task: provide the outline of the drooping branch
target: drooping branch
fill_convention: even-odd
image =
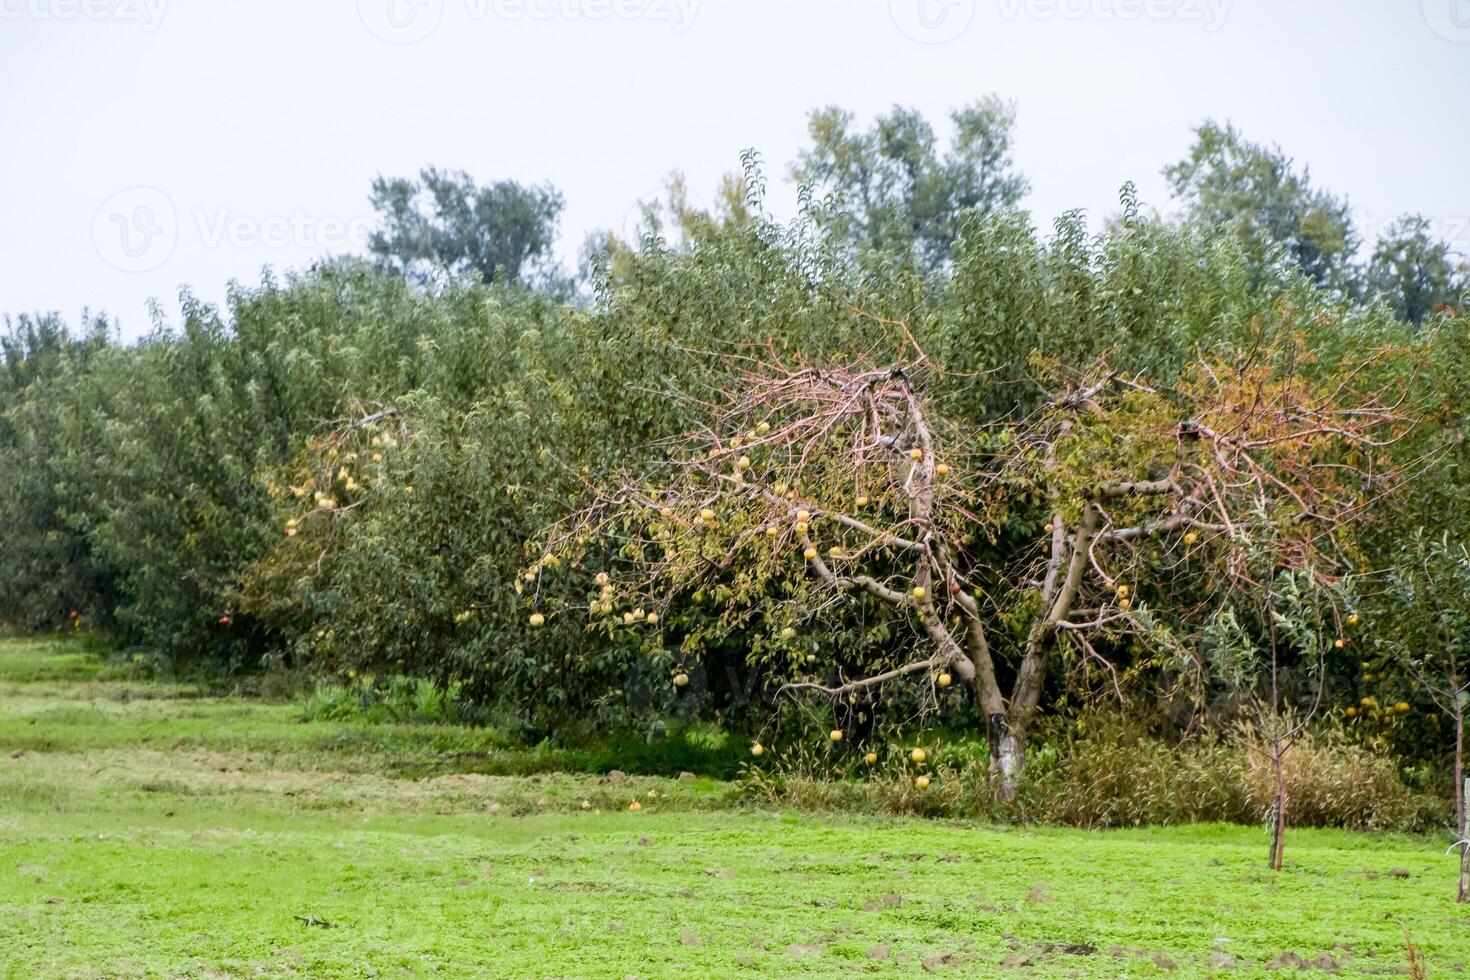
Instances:
[[[1378,453],[1408,428],[1400,392],[1364,390],[1359,383],[1304,383],[1291,359],[1260,357],[1243,366],[1202,364],[1168,390],[1100,367],[1065,382],[1036,414],[1020,421],[958,424],[937,411],[927,387],[943,380],[921,356],[911,364],[822,368],[742,360],[702,426],[667,445],[666,463],[633,475],[554,529],[548,551],[577,550],[593,539],[617,546],[603,563],[622,570],[588,604],[592,625],[674,628],[686,650],[713,634],[767,631],[751,648],[773,658],[785,687],[836,697],[926,672],[952,672],[969,683],[995,737],[1020,746],[1058,650],[1104,666],[1117,695],[1123,694],[1109,639],[1131,633],[1190,661],[1190,637],[1215,605],[1257,584],[1249,557],[1265,549],[1276,566],[1327,575],[1343,560],[1343,530],[1397,475],[1377,464]],[[887,618],[886,643],[823,677],[778,655],[796,626],[876,611]],[[1017,541],[1018,525],[1045,521],[1044,538]],[[680,604],[703,602],[714,608],[671,621]],[[999,657],[1015,668],[1009,697],[1001,687]],[[1347,367],[1327,374],[1368,377]]]

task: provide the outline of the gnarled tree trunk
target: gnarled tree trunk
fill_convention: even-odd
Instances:
[[[1010,724],[1004,714],[998,713],[988,716],[988,736],[990,755],[990,775],[996,798],[1005,802],[1013,802],[1025,762],[1025,744],[1024,729]]]

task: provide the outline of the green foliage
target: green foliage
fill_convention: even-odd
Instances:
[[[1229,739],[1211,731],[1180,735],[1167,721],[1106,704],[1045,725],[1014,802],[998,804],[988,789],[986,749],[958,737],[932,734],[915,740],[875,742],[876,763],[806,741],[775,747],[748,766],[743,782],[748,793],[773,805],[792,805],[824,810],[860,810],[954,818],[975,817],[1093,829],[1208,822],[1256,823],[1275,795],[1268,743],[1259,731],[1248,726]],[[1446,798],[1407,787],[1392,756],[1364,746],[1331,723],[1299,736],[1284,758],[1294,826],[1433,832],[1449,826],[1452,807]],[[916,741],[928,750],[924,763],[915,763],[908,755]],[[917,776],[929,775],[929,786],[918,789]]]
[[[1340,201],[1315,189],[1285,158],[1215,126],[1171,176],[1198,222],[1152,222],[1128,187],[1119,219],[1101,234],[1071,213],[1043,232],[1013,207],[1026,185],[1012,170],[1010,108],[991,99],[958,112],[948,149],[918,115],[898,109],[866,131],[837,109],[818,113],[796,174],[810,185],[798,220],[781,225],[763,211],[764,180],[754,153],[709,209],[696,206],[679,178],[645,211],[641,239],[605,250],[588,304],[574,309],[544,289],[560,197],[548,188],[489,185],[440,171],[374,185],[385,223],[374,253],[390,270],[347,259],[233,290],[223,311],[187,299],[180,321],[127,346],[113,343],[99,320],[68,334],[54,317],[9,325],[0,395],[0,621],[28,628],[66,628],[71,610],[160,663],[238,673],[281,663],[330,681],[403,675],[428,682],[447,712],[498,719],[521,736],[617,731],[655,738],[709,721],[742,736],[771,722],[774,685],[792,677],[896,663],[918,642],[912,623],[863,598],[807,615],[812,583],[789,549],[681,597],[655,631],[620,590],[604,614],[599,571],[623,588],[636,561],[617,541],[586,541],[576,560],[547,563],[547,527],[621,474],[657,474],[750,357],[796,365],[893,364],[918,345],[930,358],[924,392],[942,416],[957,495],[943,531],[966,548],[996,617],[1000,660],[1010,664],[1039,611],[1037,542],[1054,502],[1072,517],[1101,476],[1146,471],[1171,450],[1171,426],[1198,395],[1202,365],[1268,386],[1287,374],[1249,359],[1263,347],[1291,359],[1303,382],[1327,391],[1354,357],[1411,345],[1416,357],[1380,357],[1351,384],[1403,386],[1407,413],[1431,420],[1363,462],[1377,469],[1415,464],[1415,494],[1367,510],[1342,561],[1360,571],[1393,553],[1415,527],[1453,531],[1465,505],[1470,372],[1463,316],[1432,308],[1416,332],[1404,320],[1427,303],[1357,306],[1312,284],[1337,285],[1352,238]],[[1204,559],[1149,545],[1125,571],[1156,623],[1143,637],[1109,637],[1102,650],[1130,685],[1168,687],[1200,649],[1200,609],[1217,595]],[[1040,407],[1048,386],[1104,364],[1120,379],[1147,378],[1155,394],[1114,399],[1063,443],[1058,468],[1041,475],[1039,459],[999,496],[977,492],[1013,448],[997,434]],[[1400,296],[1440,297],[1439,249],[1406,224],[1379,264]],[[874,740],[935,700],[918,680],[877,699],[804,718],[805,724],[848,727],[855,715]],[[1105,683],[1066,642],[1047,679],[1048,694],[1086,699]],[[826,461],[804,478],[826,504],[856,499],[856,473]],[[962,728],[977,721],[971,691],[955,684],[935,716]],[[1335,448],[1304,453],[1322,474],[1347,471]],[[710,558],[713,540],[682,541],[684,568]],[[1235,638],[1260,667],[1260,620]],[[1296,526],[1286,505],[1263,518],[1262,532]],[[1285,275],[1270,258],[1283,242],[1303,276]],[[1364,625],[1384,621],[1374,589],[1364,589]],[[1386,639],[1376,654],[1391,674],[1405,654]],[[735,508],[720,517],[734,531],[764,518]],[[822,548],[854,546],[844,532],[822,527]],[[1358,652],[1324,654],[1338,674]],[[685,521],[702,508],[691,494],[677,506]],[[1119,520],[1146,515],[1120,503]]]
[[[479,187],[467,173],[429,168],[422,170],[418,179],[377,177],[372,185],[371,203],[384,225],[369,240],[369,251],[394,271],[429,278],[446,274],[461,276],[477,273],[483,281],[561,286],[552,256],[557,223],[565,201],[552,186],[529,187],[507,180]]]
[[[29,631],[108,623],[112,617],[114,571],[89,534],[96,523],[85,496],[95,422],[87,380],[98,361],[109,355],[108,325],[101,319],[85,321],[74,335],[55,317],[23,318],[8,324],[0,342],[4,370],[0,377],[0,535],[5,560],[0,561],[0,621]]]
[[[1397,317],[1415,325],[1421,324],[1433,313],[1457,302],[1470,284],[1464,269],[1456,269],[1447,243],[1431,239],[1429,222],[1420,215],[1407,215],[1390,224],[1376,243],[1366,273],[1366,283],[1371,294],[1385,296]]]
[[[1186,158],[1163,171],[1176,197],[1184,204],[1191,219],[1206,228],[1224,228],[1239,237],[1256,280],[1270,278],[1270,268],[1281,260],[1313,284],[1347,291],[1353,288],[1351,265],[1358,243],[1347,200],[1312,186],[1307,169],[1295,170],[1293,161],[1277,147],[1252,143],[1232,126],[1208,121],[1196,129],[1196,141]]]
[[[950,148],[941,157],[932,126],[915,110],[896,107],[887,116],[879,116],[870,130],[858,130],[852,113],[833,106],[812,112],[807,123],[812,146],[802,149],[791,173],[811,197],[811,212],[821,226],[856,249],[910,258],[926,271],[947,265],[964,216],[1010,210],[1029,189],[1026,179],[1012,171],[1011,147],[1015,108],[992,95],[950,113],[954,132]]]

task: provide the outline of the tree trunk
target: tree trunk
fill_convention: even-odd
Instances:
[[[1459,839],[1460,863],[1460,872],[1457,893],[1457,902],[1464,903],[1470,900],[1470,842],[1470,825],[1467,821],[1467,797],[1470,793],[1470,782],[1464,775],[1463,764],[1464,712],[1460,699],[1457,695],[1455,716],[1456,728],[1456,738],[1454,764],[1455,768],[1454,777],[1456,796],[1456,825]]]
[[[1463,800],[1466,795],[1470,793],[1470,779],[1463,779],[1459,780],[1459,794],[1462,800],[1461,815],[1458,829],[1461,842],[1460,847],[1460,871],[1457,895],[1457,902],[1464,903],[1470,899],[1470,844],[1465,843],[1470,837],[1470,828],[1467,824],[1464,814]]]
[[[996,799],[1002,802],[1012,802],[1015,798],[1019,780],[1024,770],[1025,756],[1025,741],[1024,732],[1020,727],[1011,725],[1003,713],[990,714],[988,721],[988,738],[990,754],[990,775]]]
[[[1284,747],[1276,743],[1273,747],[1273,765],[1275,777],[1276,797],[1273,805],[1271,850],[1269,861],[1269,866],[1272,870],[1281,871],[1284,861],[1284,834],[1286,823],[1286,795],[1283,758]]]

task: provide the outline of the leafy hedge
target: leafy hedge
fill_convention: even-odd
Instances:
[[[71,614],[181,663],[217,670],[248,670],[278,662],[330,677],[400,674],[426,678],[535,732],[655,728],[671,718],[710,717],[741,727],[754,723],[765,680],[738,642],[705,652],[688,693],[663,683],[678,655],[631,631],[590,632],[586,622],[563,616],[532,632],[530,592],[551,588],[584,603],[596,593],[595,573],[620,561],[615,551],[528,581],[546,527],[615,469],[639,469],[699,416],[700,403],[724,383],[730,360],[755,351],[794,363],[892,355],[912,336],[945,369],[936,397],[959,422],[1013,416],[1036,405],[1036,358],[1081,364],[1105,354],[1115,368],[1168,384],[1204,350],[1229,357],[1266,328],[1298,336],[1321,357],[1404,343],[1435,353],[1405,384],[1438,414],[1408,449],[1432,459],[1433,500],[1455,501],[1462,458],[1467,362],[1464,319],[1446,310],[1419,333],[1378,306],[1351,306],[1286,274],[1261,284],[1237,245],[1143,219],[1127,195],[1121,220],[1100,235],[1069,214],[1045,237],[1018,211],[966,218],[950,265],[930,272],[904,257],[839,248],[803,219],[785,227],[760,216],[710,227],[676,248],[652,239],[602,281],[590,307],[569,306],[519,286],[459,282],[426,287],[348,260],[232,290],[223,312],[185,297],[181,321],[124,346],[98,320],[69,333],[53,318],[21,319],[7,331],[0,409],[0,619],[33,629],[64,626]],[[1364,535],[1390,547],[1400,524],[1433,516],[1417,512],[1377,517]],[[859,639],[836,631],[812,641],[829,650]],[[1354,675],[1354,657],[1341,656],[1338,672]]]

